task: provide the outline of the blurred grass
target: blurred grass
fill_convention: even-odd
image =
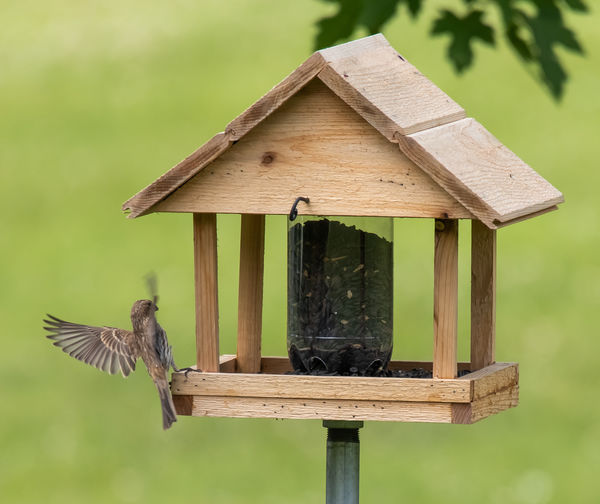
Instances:
[[[190,499],[209,503],[323,502],[324,490],[324,431],[319,422],[182,418],[169,433],[161,432],[157,398],[143,370],[127,380],[103,375],[55,351],[42,336],[41,318],[47,311],[79,322],[128,326],[130,303],[146,294],[142,278],[150,269],[158,273],[161,298],[160,322],[166,327],[180,366],[194,359],[191,218],[185,215],[155,215],[132,221],[119,213],[121,203],[209,138],[309,55],[316,19],[328,12],[328,6],[313,2],[179,0],[158,5],[134,0],[102,2],[44,1],[0,2],[0,210],[3,217],[0,238],[0,315],[3,325],[0,373],[3,404],[0,420],[0,494],[4,503],[127,503]],[[413,25],[403,18],[392,22],[384,33],[396,48],[521,157],[564,192],[567,201],[559,211],[499,232],[497,359],[521,364],[521,406],[470,427],[368,423],[362,433],[362,501],[531,503],[600,502],[600,444],[597,311],[600,303],[598,135],[600,131],[598,14],[571,19],[589,53],[586,59],[565,57],[572,77],[563,103],[556,105],[507,52],[480,48],[474,71],[458,79],[442,59],[444,42],[426,37],[426,18]],[[430,222],[396,222],[396,358],[428,358],[431,352],[432,240]],[[264,354],[285,354],[285,220],[268,218]],[[235,352],[238,216],[219,217],[222,352]],[[467,358],[467,226],[462,226],[461,357]]]

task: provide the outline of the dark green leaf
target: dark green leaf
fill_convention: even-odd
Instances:
[[[532,51],[530,45],[519,33],[519,26],[515,23],[511,23],[506,30],[506,35],[510,43],[517,53],[525,60],[530,61],[533,57]]]
[[[371,34],[379,32],[381,28],[396,12],[398,4],[401,0],[378,0],[376,1],[366,1],[359,22],[367,28]]]
[[[351,36],[355,29],[363,7],[363,0],[324,0],[330,3],[339,3],[339,9],[337,13],[330,17],[320,19],[317,23],[318,31],[315,42],[315,49],[319,49],[333,45],[340,40],[344,40]]]
[[[556,46],[561,45],[575,52],[583,53],[583,49],[577,40],[573,31],[565,26],[561,12],[557,6],[552,2],[541,0],[533,0],[537,7],[537,13],[532,16],[524,15],[524,21],[531,31],[535,47],[535,59],[539,65],[542,81],[548,88],[554,97],[558,99],[562,96],[565,84],[568,77],[555,51]]]
[[[459,17],[450,11],[446,10],[442,10],[440,15],[435,21],[431,30],[432,36],[446,34],[451,37],[451,41],[448,47],[448,56],[458,72],[461,72],[472,64],[473,58],[473,50],[471,45],[474,40],[478,39],[490,45],[494,45],[494,36],[493,29],[481,21],[484,14],[482,10],[474,10],[463,17]]]
[[[572,10],[577,11],[584,12],[588,12],[589,10],[586,4],[581,0],[565,0],[565,2]]]
[[[557,6],[543,0],[534,0],[538,8],[537,15],[532,17],[527,17],[528,23],[536,40],[539,41],[539,45],[550,45],[560,44],[573,51],[581,53],[583,50],[576,37],[573,31],[564,25],[563,17],[561,12]]]
[[[421,11],[423,0],[364,0],[364,4],[363,11],[358,24],[364,26],[371,34],[379,32],[385,23],[387,23],[396,13],[399,6],[403,4],[407,7],[408,11],[412,18],[415,18]]]
[[[422,6],[423,0],[402,0],[407,6],[408,10],[411,15],[411,17],[416,18],[419,14],[422,8]]]
[[[336,13],[329,17],[320,19],[317,23],[318,32],[315,41],[315,49],[331,46],[337,42],[349,38],[358,27],[365,27],[370,34],[378,33],[385,24],[396,14],[399,5],[405,4],[412,19],[420,13],[424,0],[320,0],[324,2],[339,5]]]

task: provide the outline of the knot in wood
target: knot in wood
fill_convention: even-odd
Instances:
[[[271,152],[265,152],[262,157],[261,163],[264,164],[268,164],[272,163],[275,159],[275,153]]]

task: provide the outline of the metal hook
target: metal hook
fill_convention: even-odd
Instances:
[[[291,221],[295,220],[298,214],[297,206],[300,201],[302,201],[308,204],[310,201],[308,197],[298,197],[293,204],[289,215],[289,220]]]

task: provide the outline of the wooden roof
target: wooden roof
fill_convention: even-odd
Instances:
[[[390,142],[398,145],[403,157],[410,159],[471,214],[491,228],[496,228],[552,210],[563,201],[562,194],[533,170],[473,119],[466,117],[465,111],[394,50],[382,35],[379,34],[316,52],[286,78],[234,120],[228,126],[192,154],[123,204],[123,210],[130,210],[130,219],[158,210],[156,206],[222,154],[312,81],[320,81]]]

